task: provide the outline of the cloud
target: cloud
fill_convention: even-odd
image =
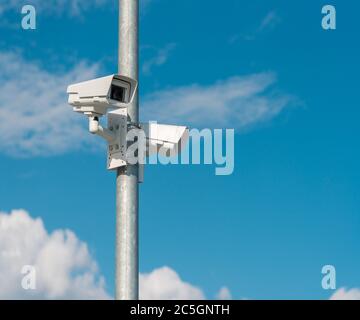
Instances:
[[[95,150],[94,146],[99,145],[102,141],[94,137],[87,132],[87,123],[84,117],[71,111],[71,107],[67,103],[66,89],[69,84],[93,78],[99,76],[100,65],[81,62],[69,69],[60,71],[49,72],[34,61],[26,61],[19,53],[0,52],[0,117],[2,121],[0,127],[0,153],[18,157],[51,156],[82,149]],[[141,110],[142,120],[153,120],[165,123],[182,124],[199,128],[203,127],[234,128],[241,130],[272,119],[278,115],[293,102],[293,97],[275,92],[275,86],[278,80],[273,72],[255,74],[233,77],[207,85],[195,84],[163,89],[143,96],[141,102]]]
[[[71,107],[67,103],[66,89],[69,84],[94,77],[98,72],[99,67],[95,64],[80,63],[67,72],[50,72],[43,69],[37,64],[33,62],[26,62],[19,54],[0,52],[0,117],[1,121],[0,130],[0,149],[2,153],[20,157],[59,154],[72,150],[76,150],[93,141],[86,131],[86,122],[83,117],[71,111]]]
[[[151,73],[151,69],[155,66],[160,66],[166,63],[168,60],[170,53],[175,49],[176,45],[175,43],[171,43],[169,44],[157,51],[156,55],[152,58],[144,62],[142,69],[145,75],[146,73],[147,75]]]
[[[293,98],[288,95],[282,94],[276,94],[274,90],[271,90],[277,80],[275,74],[271,73],[261,73],[257,74],[232,77],[206,86],[197,84],[186,86],[166,89],[155,92],[144,97],[142,105],[142,111],[144,120],[152,120],[160,122],[189,125],[195,127],[230,127],[238,129],[244,129],[261,122],[270,120],[276,116],[287,107],[292,102]]]
[[[261,22],[258,28],[258,32],[264,31],[266,29],[275,27],[281,20],[278,14],[275,10],[271,10],[273,11],[268,12]]]
[[[231,300],[232,298],[232,296],[230,290],[226,287],[222,287],[217,294],[216,298],[219,300]]]
[[[360,300],[360,289],[358,289],[356,288],[347,290],[346,288],[339,288],[330,298],[330,300]]]
[[[85,12],[92,9],[96,9],[102,7],[109,7],[113,8],[113,6],[117,2],[113,0],[53,0],[49,1],[39,0],[32,0],[29,4],[29,1],[25,0],[7,0],[0,4],[0,16],[8,11],[15,11],[20,13],[23,6],[30,4],[34,6],[38,12],[42,12],[48,15],[54,15],[58,16],[67,15],[71,17],[79,17]],[[148,5],[155,0],[140,0],[141,7],[142,9],[148,6]]]
[[[155,270],[149,273],[140,275],[140,299],[143,300],[198,300],[205,299],[205,296],[201,289],[188,283],[183,281],[175,271],[170,268],[166,266]]]
[[[96,262],[90,254],[87,245],[78,239],[74,233],[68,230],[58,230],[48,233],[44,226],[43,221],[39,218],[32,218],[25,210],[14,210],[9,214],[0,211],[0,299],[109,299],[110,297],[105,290],[104,278],[99,273]],[[34,266],[36,271],[36,290],[24,290],[21,284],[24,276],[21,272],[24,265]]]
[[[108,0],[94,0],[90,1],[86,0],[54,0],[50,1],[36,0],[32,0],[30,4],[34,6],[39,12],[43,12],[47,14],[54,15],[61,15],[66,14],[72,16],[77,16],[81,15],[85,11],[91,9],[100,7],[108,4],[111,2]],[[9,11],[14,11],[21,12],[21,7],[30,3],[24,0],[8,0],[0,5],[0,14]]]
[[[79,239],[72,231],[60,229],[51,232],[47,231],[41,218],[33,218],[26,210],[14,210],[9,213],[0,212],[0,299],[113,299],[106,291],[104,277],[100,274],[96,260],[90,254],[87,244]],[[168,267],[162,267],[147,273],[139,274],[140,286],[140,299],[157,300],[176,300],[180,299],[193,300],[206,299],[205,295],[201,289],[181,279],[177,272]],[[35,268],[36,274],[36,290],[25,290],[22,286],[24,279],[29,273],[22,274],[23,266],[31,266]],[[231,299],[231,292],[224,286],[217,295],[217,299]]]
[[[276,10],[271,10],[264,16],[260,22],[252,31],[247,34],[236,34],[232,35],[229,39],[229,43],[232,44],[236,43],[239,40],[251,41],[255,40],[257,36],[268,30],[270,30],[274,28],[281,22],[281,18]]]

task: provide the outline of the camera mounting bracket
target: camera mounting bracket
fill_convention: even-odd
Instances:
[[[114,133],[115,139],[108,143],[108,149],[107,166],[108,170],[112,170],[116,169],[120,167],[126,166],[127,162],[126,160],[127,144],[127,108],[121,108],[107,113],[108,119],[108,130]]]

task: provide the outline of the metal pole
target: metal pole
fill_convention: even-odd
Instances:
[[[116,189],[116,272],[115,300],[138,300],[138,165],[128,165],[117,170]],[[138,80],[139,26],[139,0],[119,0],[119,73]],[[128,121],[135,124],[138,124],[138,91],[132,103],[128,107]]]

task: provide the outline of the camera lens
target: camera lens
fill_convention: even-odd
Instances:
[[[110,97],[113,101],[114,100],[121,102],[125,102],[125,88],[112,85],[111,88],[111,92]]]

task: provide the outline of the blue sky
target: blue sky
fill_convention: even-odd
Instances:
[[[163,266],[170,266],[186,281],[201,288],[207,297],[213,298],[220,287],[227,286],[235,299],[327,299],[334,293],[321,288],[321,268],[329,263],[337,269],[337,287],[360,288],[360,214],[359,128],[358,76],[360,69],[359,27],[357,20],[360,4],[356,1],[248,1],[226,0],[222,1],[152,0],[142,6],[141,23],[141,110],[144,117],[150,117],[154,91],[160,108],[156,115],[168,123],[193,125],[196,105],[187,118],[166,112],[168,100],[163,97],[168,92],[179,93],[179,102],[170,107],[175,109],[183,103],[181,92],[204,94],[222,84],[226,87],[238,79],[245,80],[254,75],[262,75],[266,83],[253,95],[247,96],[248,110],[252,111],[252,102],[264,102],[265,115],[243,123],[242,105],[235,101],[233,117],[220,118],[216,115],[194,124],[200,127],[235,128],[235,172],[230,176],[215,176],[213,167],[208,165],[180,166],[147,166],[144,181],[140,188],[140,270],[146,273]],[[115,175],[106,171],[104,145],[99,147],[81,126],[86,127],[86,119],[74,114],[66,103],[66,81],[114,73],[117,69],[117,14],[115,0],[73,12],[65,3],[64,10],[38,6],[37,30],[25,31],[20,28],[20,1],[14,7],[4,11],[0,17],[0,66],[9,68],[0,79],[0,83],[16,84],[12,70],[29,84],[24,97],[14,89],[0,104],[0,114],[26,104],[33,93],[32,82],[41,79],[60,90],[52,96],[57,107],[63,103],[64,113],[27,123],[26,114],[18,124],[23,134],[16,134],[16,120],[9,135],[0,130],[0,211],[7,212],[20,208],[43,220],[48,231],[69,228],[87,244],[106,280],[107,290],[111,294],[114,288]],[[321,28],[321,7],[331,3],[337,8],[337,30],[327,32]],[[38,139],[48,131],[36,131],[37,140],[31,140],[32,123],[41,126],[44,120],[50,133],[49,140]],[[42,104],[40,110],[46,112],[53,106]],[[63,125],[63,131],[57,132],[57,124]],[[230,99],[224,108],[232,108]],[[44,103],[40,96],[36,103]]]

